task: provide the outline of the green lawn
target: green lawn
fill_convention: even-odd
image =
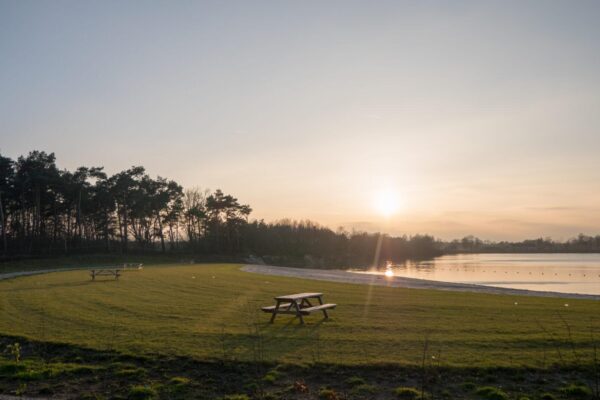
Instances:
[[[0,282],[0,333],[45,341],[64,342],[99,349],[113,349],[127,353],[152,353],[180,355],[214,359],[261,360],[299,363],[316,361],[354,364],[386,362],[401,363],[419,363],[423,354],[423,341],[428,340],[428,357],[443,365],[472,366],[546,366],[553,362],[592,362],[592,329],[599,330],[600,303],[596,301],[507,296],[366,286],[260,275],[242,272],[237,265],[207,264],[147,267],[140,272],[126,272],[119,281],[107,280],[91,282],[87,271],[73,271],[19,278]],[[318,315],[307,317],[304,327],[290,316],[280,316],[273,326],[268,323],[269,316],[259,311],[259,306],[271,304],[273,296],[304,291],[324,291],[326,301],[339,304],[327,322]]]

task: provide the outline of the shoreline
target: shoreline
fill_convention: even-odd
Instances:
[[[337,282],[344,283],[361,284],[416,289],[422,289],[480,293],[504,295],[562,298],[579,299],[600,300],[600,295],[582,294],[542,291],[537,291],[522,289],[514,289],[473,284],[454,283],[421,279],[400,277],[387,277],[383,275],[355,273],[342,270],[330,270],[303,268],[282,267],[262,265],[247,264],[241,268],[243,272],[280,276]]]

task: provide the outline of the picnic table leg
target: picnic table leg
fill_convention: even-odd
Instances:
[[[312,305],[308,299],[303,299],[300,305],[300,308],[307,307],[312,307]]]
[[[300,311],[300,307],[297,301],[295,300],[292,302],[296,309],[296,313],[297,317],[299,317],[301,324],[305,324],[304,323],[303,317]]]
[[[277,302],[275,309],[273,311],[272,316],[270,320],[270,323],[273,323],[274,321],[280,306],[281,301],[280,300],[276,300]]]
[[[328,319],[328,316],[327,311],[328,310],[324,309],[322,310],[325,318]],[[323,305],[323,302],[321,296],[319,296],[318,299],[320,305]]]

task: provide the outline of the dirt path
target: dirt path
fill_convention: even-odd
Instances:
[[[464,291],[482,293],[544,297],[575,298],[600,300],[600,296],[596,295],[575,294],[552,292],[535,291],[469,284],[454,283],[399,277],[386,277],[382,275],[378,275],[348,272],[343,270],[334,270],[301,268],[279,267],[259,265],[245,265],[241,270],[248,272],[269,275],[303,278],[347,283],[376,285],[383,286],[422,289],[429,289],[453,291]]]
[[[0,280],[12,279],[17,277],[35,275],[56,272],[71,271],[79,269],[84,269],[82,268],[59,268],[57,269],[50,269],[30,271],[23,271],[6,273],[0,274]]]

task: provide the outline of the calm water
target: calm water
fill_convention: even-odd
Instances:
[[[600,295],[600,254],[462,254],[442,256],[428,261],[410,262],[394,265],[389,269],[388,274],[392,273],[397,276],[451,282],[476,284],[509,288],[570,293],[591,294]],[[387,271],[385,269],[364,271],[370,273],[383,274]]]

